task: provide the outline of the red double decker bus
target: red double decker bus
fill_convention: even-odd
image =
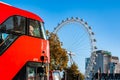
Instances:
[[[49,48],[49,44],[47,40],[46,39],[45,31],[44,27],[44,23],[42,19],[36,15],[30,12],[20,9],[17,8],[10,5],[5,4],[1,2],[0,3],[0,42],[0,80],[45,80],[46,76],[47,68],[50,61]]]

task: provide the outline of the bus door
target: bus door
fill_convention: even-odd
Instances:
[[[26,67],[26,71],[27,73],[26,74],[27,80],[47,80],[46,74],[45,71],[46,68],[42,66],[38,65],[40,64],[40,63],[36,65],[35,63],[35,66],[31,65],[30,67],[30,65]]]

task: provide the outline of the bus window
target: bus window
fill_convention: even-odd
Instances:
[[[4,31],[6,33],[13,33],[11,32],[18,33],[25,34],[25,18],[20,16],[15,16],[11,17],[7,20],[1,25],[0,26],[1,31]]]
[[[45,31],[43,27],[43,23],[33,20],[29,19],[29,35],[42,38],[45,39],[46,39],[45,36]]]
[[[25,34],[25,18],[20,16],[13,16],[9,18],[8,18],[5,22],[0,25],[0,54],[14,41],[17,37],[18,35],[16,34]]]
[[[27,67],[27,71],[28,75],[27,74],[28,78],[27,80],[35,80],[36,74],[36,68],[34,67]]]
[[[16,16],[17,17],[13,17],[13,19],[14,25],[13,30],[17,33],[25,34],[25,18],[24,17]]]
[[[40,37],[40,33],[38,21],[32,20],[30,20],[29,29],[29,35],[37,37]]]

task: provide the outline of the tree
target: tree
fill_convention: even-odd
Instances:
[[[84,75],[81,73],[80,72],[78,69],[78,67],[74,62],[70,67],[66,68],[65,71],[67,78],[67,80],[84,80]],[[64,76],[65,78],[65,75]]]
[[[57,70],[55,69],[63,71],[61,70],[63,70],[67,73],[67,77],[70,78],[66,80],[80,80],[78,79],[83,80],[84,80],[84,77],[82,73],[80,73],[79,69],[78,71],[78,66],[74,63],[70,66],[72,67],[67,67],[68,61],[68,57],[67,52],[63,47],[62,49],[62,45],[57,35],[53,33],[51,33],[48,31],[46,32],[47,34],[50,46],[50,70]],[[65,78],[65,75],[64,76]]]
[[[62,45],[60,41],[59,40],[58,36],[55,34],[51,33],[48,31],[46,32],[47,34],[50,46],[50,70],[57,70],[55,69],[60,70],[62,70],[67,67],[68,59],[67,51],[61,47]]]

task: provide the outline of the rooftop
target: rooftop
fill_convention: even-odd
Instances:
[[[105,54],[111,56],[112,56],[111,52],[110,52],[103,50],[100,50],[96,51],[96,53],[100,53]]]

